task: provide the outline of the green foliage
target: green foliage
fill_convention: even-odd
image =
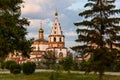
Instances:
[[[81,45],[73,47],[72,49],[76,51],[77,53],[81,53],[82,54],[81,56],[84,60],[83,55],[89,53],[90,56],[91,54],[91,58],[88,61],[86,65],[86,71],[88,72],[92,71],[99,72],[99,79],[102,80],[103,80],[102,77],[105,70],[111,66],[114,62],[118,62],[119,60],[118,56],[120,53],[118,47],[119,49],[120,47],[120,37],[119,33],[120,31],[120,27],[119,22],[120,24],[120,18],[113,16],[120,13],[120,9],[115,8],[115,5],[113,4],[115,1],[116,0],[111,1],[95,0],[88,0],[84,7],[88,7],[90,8],[80,13],[79,12],[79,16],[84,17],[84,20],[80,22],[76,23],[74,23],[78,28],[77,30],[78,38],[75,42],[82,43]],[[84,30],[83,28],[84,25]],[[115,47],[116,47],[118,48],[114,48]]]
[[[36,64],[32,62],[26,62],[28,63],[23,63],[22,68],[24,74],[29,75],[35,72],[36,66]]]
[[[10,61],[6,61],[4,64],[5,68],[9,70],[10,70],[10,66],[13,64],[16,64],[16,62],[12,60],[8,60]]]
[[[10,72],[14,74],[18,74],[21,73],[21,65],[17,64],[11,64],[10,67]]]
[[[67,56],[69,57],[64,58],[59,62],[63,67],[64,70],[68,71],[68,73],[69,73],[73,66],[73,58],[71,53]]]
[[[9,74],[0,74],[1,75],[0,78],[2,80],[22,80],[20,79],[25,80],[50,80],[50,76],[51,72],[50,73],[46,72],[38,72],[40,73],[31,74],[30,76],[22,74],[17,75]],[[95,74],[90,74],[86,75],[80,74],[76,74],[70,73],[72,74],[61,73],[57,78],[56,76],[56,80],[97,80],[98,78],[96,77],[99,77]],[[104,80],[120,80],[120,76],[109,75],[105,75],[104,78]]]
[[[5,62],[2,62],[1,65],[1,69],[5,69]]]
[[[45,64],[50,70],[50,68],[54,69],[55,68],[56,60],[57,60],[56,53],[52,51],[49,51],[43,55],[45,60],[45,61],[42,62]]]
[[[73,66],[73,70],[78,71],[80,70],[80,66],[79,62],[74,61]]]
[[[20,17],[21,13],[21,5],[23,2],[23,0],[0,0],[0,57],[5,57],[8,53],[13,52],[15,51],[13,50],[22,51],[24,56],[28,56],[28,53],[31,49],[31,40],[27,40],[25,36],[27,33],[26,27],[24,27],[29,25],[29,24],[28,20],[26,18],[22,18]]]
[[[51,71],[49,78],[51,80],[57,80],[56,75],[56,73],[52,72]]]

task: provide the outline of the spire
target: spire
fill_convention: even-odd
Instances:
[[[55,14],[55,18],[52,29],[51,35],[62,35],[61,27],[58,19],[58,12],[56,10]]]
[[[57,10],[55,13],[55,16],[58,16]]]
[[[58,18],[58,13],[56,8],[56,11],[54,15],[55,15],[55,18]]]
[[[51,48],[53,48],[58,47],[56,48],[60,47],[58,48],[64,47],[64,36],[62,32],[60,24],[58,19],[58,15],[57,10],[54,14],[55,18],[52,28],[51,34],[49,36],[49,47]]]
[[[40,21],[40,28],[42,28],[42,21]]]

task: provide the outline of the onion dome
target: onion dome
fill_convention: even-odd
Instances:
[[[55,16],[58,16],[58,14],[59,13],[55,12]]]
[[[39,30],[40,33],[43,33],[44,31],[41,27]]]

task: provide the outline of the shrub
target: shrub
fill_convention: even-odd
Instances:
[[[10,67],[10,72],[14,74],[18,74],[21,73],[21,66],[18,64],[11,64]]]
[[[22,68],[24,74],[28,75],[34,73],[35,71],[36,66],[35,63],[31,62],[26,62],[28,63],[23,63]]]
[[[1,69],[4,69],[5,67],[5,63],[3,63],[5,62],[1,63]]]
[[[16,64],[16,62],[12,60],[8,60],[10,61],[6,61],[4,65],[6,69],[8,69],[9,71],[10,67],[11,64]]]

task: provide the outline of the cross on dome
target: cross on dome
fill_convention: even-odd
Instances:
[[[42,21],[40,21],[40,27],[39,32],[42,33],[45,31],[42,29]]]

